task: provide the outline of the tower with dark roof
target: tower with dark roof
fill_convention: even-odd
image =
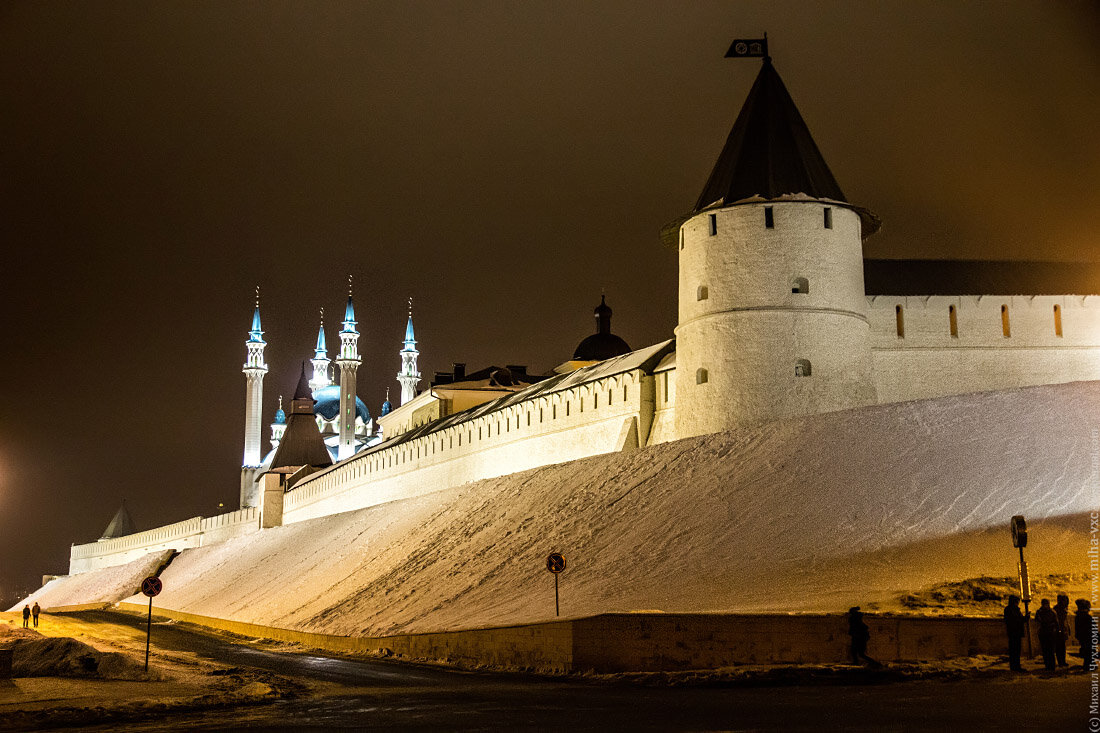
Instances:
[[[769,57],[765,60],[692,213],[679,228],[679,303],[676,364],[676,433],[681,437],[711,433],[788,417],[866,405],[874,402],[866,300],[863,285],[862,239],[878,228],[876,217],[848,202]]]
[[[606,304],[605,296],[601,296],[601,302],[594,310],[595,324],[596,328],[595,333],[584,338],[578,345],[573,356],[573,361],[601,361],[631,352],[629,345],[620,337],[611,332],[611,319],[613,312],[610,306]]]

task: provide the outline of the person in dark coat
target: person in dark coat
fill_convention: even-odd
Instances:
[[[1049,672],[1056,669],[1056,640],[1058,632],[1058,623],[1057,616],[1048,599],[1043,598],[1035,616],[1038,628],[1037,632],[1045,667]]]
[[[1009,668],[1014,671],[1022,671],[1021,662],[1021,648],[1025,627],[1024,616],[1019,608],[1020,596],[1010,595],[1008,599],[1008,604],[1004,610],[1004,618],[1008,643]]]
[[[1093,667],[1094,652],[1093,641],[1093,621],[1090,611],[1090,602],[1086,599],[1077,599],[1076,604],[1077,608],[1074,625],[1075,636],[1080,646],[1080,652],[1083,659],[1083,671],[1090,671]]]
[[[38,628],[39,617],[41,610],[40,606],[37,601],[31,609],[33,620],[33,624],[34,628]]]
[[[873,666],[881,666],[878,662],[869,657],[866,652],[870,636],[868,626],[863,620],[863,615],[858,606],[850,608],[847,616],[849,625],[849,634],[851,638],[850,651],[853,664],[860,664],[865,662]]]
[[[25,605],[25,606],[22,612],[23,623],[23,627],[26,628],[28,627],[28,621],[31,613],[29,605]]]
[[[1063,667],[1068,666],[1066,659],[1066,646],[1070,633],[1068,621],[1069,613],[1069,597],[1065,594],[1058,594],[1056,603],[1054,609],[1058,622],[1058,633],[1056,639],[1056,645],[1055,649],[1058,666]]]

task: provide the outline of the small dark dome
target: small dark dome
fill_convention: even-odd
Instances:
[[[632,352],[628,344],[621,338],[611,333],[610,323],[613,310],[606,304],[605,297],[601,296],[601,303],[593,310],[596,322],[596,333],[587,337],[579,344],[574,353],[573,360],[580,361],[601,361]]]

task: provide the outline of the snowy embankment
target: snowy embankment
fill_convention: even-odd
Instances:
[[[465,485],[417,498],[286,526],[224,543],[185,551],[162,574],[165,588],[156,605],[187,612],[315,632],[374,635],[545,620],[554,615],[553,583],[543,564],[548,551],[562,551],[569,563],[561,579],[561,612],[568,617],[612,611],[838,611],[944,581],[987,575],[1012,576],[1017,558],[1006,527],[1012,514],[1026,515],[1031,531],[1028,558],[1033,574],[1080,572],[1086,568],[1088,513],[1096,508],[1100,489],[1090,471],[1100,421],[1100,382],[1086,382],[886,405],[779,422],[752,429],[683,440],[627,455],[602,456]]]
[[[37,602],[44,610],[63,606],[99,603],[115,603],[132,595],[138,591],[144,578],[155,574],[173,556],[174,550],[165,550],[146,555],[127,564],[70,576],[61,576],[50,581],[34,593],[8,610],[17,611],[25,605],[31,605]]]

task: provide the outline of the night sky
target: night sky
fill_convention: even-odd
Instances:
[[[0,8],[0,229],[3,239],[3,408],[0,412],[0,599],[37,587],[41,573],[66,572],[69,544],[97,539],[124,497],[140,529],[237,507],[243,438],[245,344],[255,285],[260,284],[269,371],[265,381],[265,427],[280,393],[292,394],[300,361],[310,357],[321,306],[327,308],[331,351],[350,273],[354,275],[363,355],[358,391],[374,415],[395,379],[407,297],[413,296],[422,372],[510,363],[545,372],[565,359],[593,328],[592,311],[603,290],[615,311],[613,330],[637,348],[671,337],[676,315],[676,256],[658,243],[658,229],[693,206],[760,64],[722,58],[732,39],[769,33],[774,61],[849,200],[879,213],[885,226],[866,246],[867,257],[1100,261],[1100,6],[1093,2],[638,2],[143,2],[6,2]]]

